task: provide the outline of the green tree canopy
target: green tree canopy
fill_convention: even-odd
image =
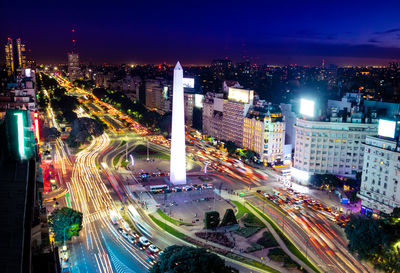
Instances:
[[[187,273],[191,272],[202,273],[234,273],[239,271],[231,267],[225,265],[225,261],[215,254],[209,252],[203,248],[198,248],[174,245],[165,249],[163,254],[160,256],[160,260],[150,269],[150,273],[163,273],[167,272],[172,273]]]
[[[385,245],[390,245],[390,243],[393,239],[389,231],[389,226],[385,225],[383,220],[372,219],[359,217],[353,217],[347,224],[345,230],[346,235],[349,241],[348,247],[350,251],[358,254],[361,259],[367,258],[372,254],[381,253]]]
[[[82,228],[83,214],[80,212],[67,207],[63,207],[63,208],[55,210],[49,218],[48,222],[50,228],[54,234],[55,242],[60,243],[64,243],[64,229],[65,231],[65,240],[70,240],[74,236],[79,236],[79,232]]]
[[[226,148],[228,153],[231,155],[236,152],[237,147],[235,143],[231,141],[227,141],[225,145]]]

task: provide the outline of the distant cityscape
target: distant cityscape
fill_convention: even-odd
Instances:
[[[385,66],[341,67],[321,61],[320,66],[278,66],[253,64],[249,61],[235,63],[227,58],[215,59],[205,66],[186,66],[184,60],[179,64],[148,64],[92,65],[82,63],[75,41],[63,64],[39,64],[28,57],[22,37],[5,41],[5,63],[0,70],[0,115],[1,127],[0,190],[3,218],[1,253],[6,272],[155,272],[169,272],[162,261],[171,258],[172,245],[203,247],[223,258],[226,268],[214,272],[371,272],[399,272],[400,162],[400,62],[389,63]],[[380,241],[377,249],[356,244],[366,233],[357,223],[375,220],[378,227],[366,240],[377,246],[381,233],[392,235]],[[74,214],[79,223],[57,223],[56,213]],[[174,105],[174,97],[180,101]]]

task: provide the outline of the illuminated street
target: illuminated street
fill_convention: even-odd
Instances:
[[[95,163],[96,157],[100,154],[100,162],[104,162],[108,166],[112,166],[114,158],[120,154],[125,155],[125,150],[140,144],[144,144],[143,139],[134,133],[130,133],[125,137],[120,138],[116,134],[112,146],[108,146],[110,142],[109,137],[105,134],[93,141],[91,145],[77,155],[76,161],[70,187],[73,193],[73,203],[79,210],[84,212],[85,218],[84,236],[79,239],[79,246],[73,248],[73,253],[77,253],[78,247],[82,249],[86,240],[86,246],[100,253],[109,253],[105,255],[97,255],[94,261],[87,258],[89,264],[102,265],[106,268],[111,267],[109,247],[104,238],[118,236],[128,255],[134,256],[136,261],[145,269],[148,265],[145,260],[145,256],[133,247],[126,247],[126,240],[116,234],[115,229],[109,221],[109,209],[118,210],[115,200],[120,204],[119,199],[129,195],[124,188],[121,188],[119,183],[113,186],[115,191],[117,186],[118,195],[110,191],[110,186],[106,187]],[[308,209],[296,210],[290,206],[278,208],[259,195],[246,195],[246,200],[253,204],[272,218],[295,243],[309,257],[322,269],[327,272],[373,272],[360,263],[345,249],[346,244],[343,238],[343,234],[338,234],[332,226],[326,216]],[[225,184],[225,188],[234,190],[247,189],[247,185],[262,186],[262,180],[255,170],[247,168],[246,174],[231,165],[226,157],[217,155],[213,147],[203,144],[191,148],[195,154],[199,154],[199,159],[203,158],[216,163],[211,166],[221,165],[226,167],[220,170],[232,178],[224,178],[230,182]],[[168,152],[165,146],[150,142],[150,148],[164,152]],[[154,236],[155,242],[163,246],[167,246],[166,242]],[[148,222],[154,231],[158,229],[148,218]],[[125,139],[130,140],[125,144],[120,141]],[[198,142],[195,138],[191,137],[191,141]],[[105,106],[115,112],[110,106]],[[240,169],[246,169],[243,165]],[[115,178],[107,178],[115,181]],[[271,176],[269,179],[276,179]],[[146,218],[144,213],[142,217]]]

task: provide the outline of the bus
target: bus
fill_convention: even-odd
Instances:
[[[150,192],[155,193],[164,192],[164,191],[169,189],[169,186],[167,185],[152,185],[154,186],[150,186]]]

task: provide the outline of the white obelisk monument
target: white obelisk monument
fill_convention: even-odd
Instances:
[[[171,140],[170,170],[170,179],[171,183],[176,184],[186,184],[186,162],[185,139],[184,107],[184,100],[183,77],[183,71],[182,67],[178,61],[174,69],[173,84],[173,94],[172,117]]]

